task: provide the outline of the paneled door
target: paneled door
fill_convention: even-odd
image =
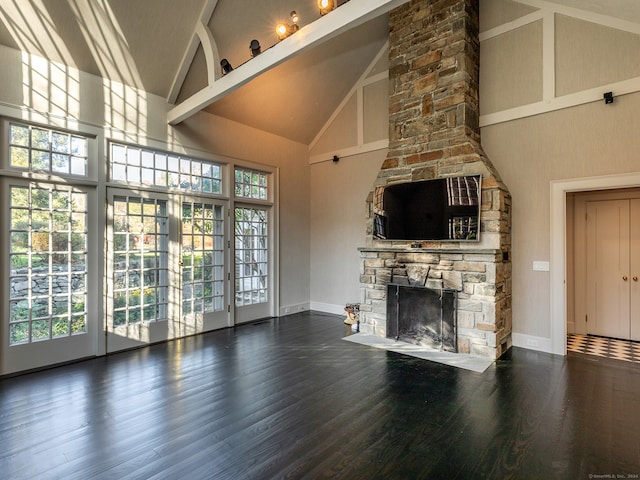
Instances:
[[[630,277],[631,281],[630,286],[630,309],[631,313],[630,318],[630,339],[636,341],[640,341],[640,199],[630,199]]]
[[[614,199],[590,201],[586,202],[586,323],[588,334],[624,339],[640,340],[640,225],[640,199]],[[580,272],[580,264],[576,270]]]
[[[97,346],[98,308],[100,297],[96,275],[90,272],[96,268],[97,242],[95,219],[88,215],[95,203],[95,191],[91,189],[5,178],[1,180],[2,191],[0,220],[3,253],[2,257],[2,314],[0,374],[17,372],[95,355]]]

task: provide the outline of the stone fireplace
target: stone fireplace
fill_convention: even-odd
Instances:
[[[509,192],[480,146],[478,97],[479,65],[478,0],[413,0],[391,12],[389,21],[390,89],[389,116],[389,151],[367,200],[368,210],[367,245],[361,248],[361,331],[387,337],[387,288],[392,279],[404,278],[409,283],[423,280],[426,287],[455,290],[457,294],[457,351],[496,359],[511,346],[511,296],[510,221],[511,199]],[[394,184],[468,175],[482,175],[479,241],[415,241],[381,240],[374,237],[374,220],[384,188]]]

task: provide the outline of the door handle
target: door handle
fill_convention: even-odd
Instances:
[[[633,281],[637,282],[638,280],[638,276],[633,276]]]
[[[624,277],[623,275],[623,280],[626,282],[628,279],[629,278],[625,275]]]

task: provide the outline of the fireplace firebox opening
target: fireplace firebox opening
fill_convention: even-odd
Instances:
[[[387,286],[387,337],[397,340],[418,345],[430,347],[442,351],[457,352],[456,314],[457,292],[451,289],[435,289],[414,285],[401,285],[390,282]]]

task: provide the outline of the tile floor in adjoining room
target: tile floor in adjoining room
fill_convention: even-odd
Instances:
[[[602,337],[592,335],[572,334],[567,335],[567,351],[572,352],[585,354],[631,362],[640,363],[640,342]]]

